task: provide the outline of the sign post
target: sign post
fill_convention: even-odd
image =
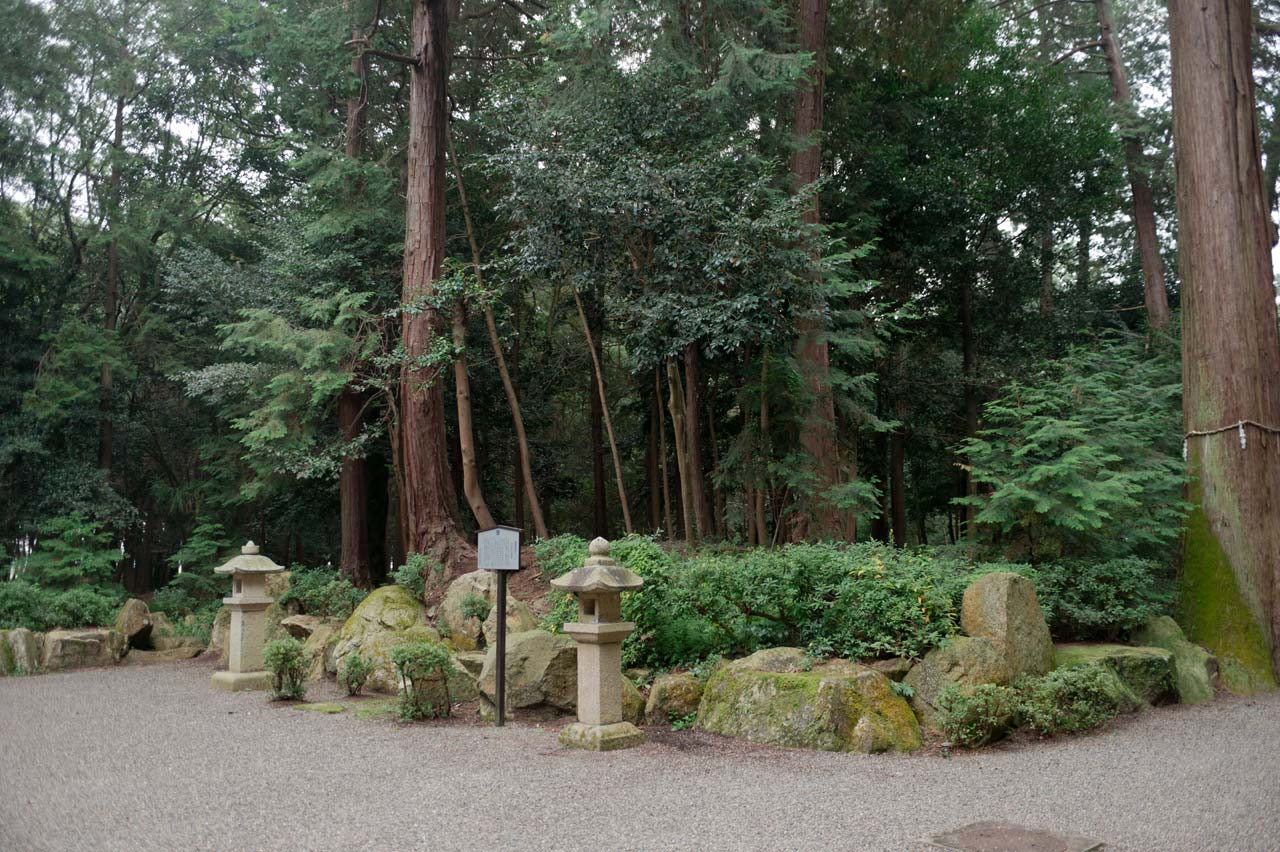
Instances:
[[[504,726],[505,720],[506,619],[506,590],[508,573],[519,570],[521,529],[512,527],[499,526],[478,533],[477,564],[478,569],[496,572],[497,588],[496,646],[495,651],[496,726]]]

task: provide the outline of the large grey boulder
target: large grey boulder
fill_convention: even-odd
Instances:
[[[665,725],[688,717],[697,713],[704,690],[705,684],[692,674],[684,673],[661,675],[652,682],[645,712],[646,721],[652,725]]]
[[[1160,704],[1171,700],[1176,696],[1173,653],[1161,648],[1128,646],[1109,644],[1062,643],[1055,647],[1056,667],[1064,668],[1094,664],[1105,665],[1116,673],[1124,684],[1140,699],[1149,704]]]
[[[340,671],[343,661],[351,654],[362,653],[370,663],[372,670],[365,688],[372,692],[397,693],[400,688],[399,678],[391,657],[392,648],[402,644],[422,641],[439,642],[440,636],[429,623],[425,607],[409,590],[397,585],[377,588],[361,603],[343,625],[332,653],[333,671]]]
[[[989,639],[1006,661],[1011,677],[1045,674],[1053,668],[1054,649],[1048,626],[1037,600],[1034,585],[1029,579],[1010,572],[994,572],[983,576],[970,585],[964,592],[961,614],[961,626],[968,636]]]
[[[911,705],[923,724],[930,728],[938,728],[939,696],[949,686],[976,686],[982,684],[1007,684],[1011,679],[1012,675],[1006,659],[994,642],[988,638],[956,636],[951,638],[945,645],[931,650],[908,673],[902,682],[912,689]]]
[[[12,656],[13,664],[12,673],[23,674],[31,674],[39,670],[42,664],[44,644],[44,634],[35,633],[25,628],[17,628],[7,632],[6,639]]]
[[[880,752],[890,750],[909,751],[921,747],[920,727],[908,704],[894,690],[891,680],[871,668],[842,660],[812,666],[800,649],[768,649],[723,666],[709,678],[700,703],[696,725],[706,731],[774,745],[837,751]]]
[[[1215,698],[1214,684],[1218,674],[1218,666],[1216,657],[1203,648],[1189,641],[1178,624],[1167,615],[1149,619],[1145,625],[1133,633],[1132,640],[1139,645],[1164,649],[1174,655],[1175,683],[1179,701],[1186,704],[1210,702]]]
[[[507,636],[506,707],[514,709],[546,705],[567,711],[576,710],[577,690],[577,651],[574,639],[540,630],[533,630]],[[480,691],[490,701],[496,700],[496,649],[489,648],[479,680]]]
[[[48,672],[74,668],[113,665],[119,661],[125,652],[127,646],[124,634],[113,629],[96,628],[81,630],[57,630],[49,632],[45,637],[42,665]]]
[[[283,618],[280,623],[281,627],[291,636],[305,641],[322,622],[321,618],[317,616],[299,614],[301,615],[293,615]]]
[[[529,605],[519,600],[509,596],[507,600],[506,630],[507,636],[538,629],[538,620]],[[491,608],[482,626],[482,632],[486,647],[496,642],[497,630],[497,605]]]
[[[329,672],[336,673],[337,669],[334,654],[339,638],[339,632],[343,623],[335,619],[326,619],[314,618],[314,623],[310,625],[310,631],[306,634],[303,649],[304,657],[308,662],[307,680],[323,680]],[[313,618],[308,616],[293,616],[284,620],[281,625],[287,628],[287,623],[296,618]],[[295,638],[303,638],[294,633]]]
[[[464,611],[466,602],[473,597],[482,599],[492,606],[496,600],[496,579],[493,572],[479,570],[461,575],[450,583],[440,604],[437,622],[450,644],[459,651],[473,651],[481,646],[484,638],[483,621],[472,614]]]
[[[123,634],[131,647],[138,648],[150,648],[150,640],[153,628],[153,623],[149,609],[146,603],[136,598],[131,598],[124,603],[116,616],[114,624],[115,629]]]

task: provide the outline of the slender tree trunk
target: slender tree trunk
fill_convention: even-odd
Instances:
[[[720,469],[720,459],[718,443],[715,427],[715,411],[710,399],[707,399],[707,421],[712,453],[712,468],[711,472],[712,488],[712,504],[714,525],[714,531],[717,538],[722,540],[726,537],[725,520],[725,500],[722,488],[717,481]]]
[[[1272,686],[1280,664],[1280,432],[1280,358],[1266,194],[1262,181],[1259,136],[1252,78],[1250,3],[1243,0],[1171,0],[1169,7],[1180,272],[1183,312],[1183,405],[1190,471],[1196,478],[1189,495],[1194,507],[1184,538],[1181,589],[1183,624],[1190,638],[1218,654],[1227,686],[1243,691]]]
[[[756,503],[754,508],[756,520],[756,529],[760,547],[768,546],[770,542],[766,513],[766,492],[770,487],[769,465],[770,461],[770,422],[768,400],[768,354],[767,349],[762,357],[760,387],[759,429],[760,433],[760,455],[758,462],[761,468],[761,476],[760,487],[756,489]]]
[[[655,531],[661,528],[661,490],[658,453],[659,431],[662,423],[661,406],[655,394],[650,401],[649,427],[646,444],[646,456],[645,461],[648,484],[648,514],[649,530]]]
[[[592,536],[609,538],[605,476],[603,413],[600,394],[596,391],[597,379],[593,370],[589,378],[586,390],[589,406],[589,416],[588,433],[591,452],[593,493],[593,515]]]
[[[340,546],[340,572],[359,588],[371,588],[373,584],[369,558],[368,487],[363,456],[357,456],[344,452],[339,480],[341,541]],[[366,397],[349,386],[340,393],[338,407],[339,428],[344,442],[349,443],[359,437],[363,426]]]
[[[1053,277],[1055,257],[1055,246],[1053,229],[1051,225],[1047,225],[1042,229],[1040,248],[1040,273],[1041,283],[1039,307],[1041,317],[1052,316],[1054,303],[1054,284]]]
[[[476,451],[470,387],[465,350],[466,344],[466,317],[463,305],[460,299],[455,303],[452,322],[452,337],[456,353],[453,366],[454,372],[458,431],[463,477],[463,491],[480,530],[492,529],[496,524],[484,498],[476,460]]]
[[[696,344],[688,344],[684,351],[685,377],[685,399],[684,410],[686,433],[686,456],[690,477],[690,492],[693,502],[699,538],[703,539],[712,536],[714,527],[705,489],[705,470],[701,442],[701,384],[700,356]]]
[[[104,312],[104,328],[109,338],[116,334],[120,292],[120,263],[119,250],[121,163],[123,155],[124,111],[125,101],[123,96],[115,99],[111,163],[108,188],[108,208],[107,219],[110,236],[103,306]],[[98,467],[109,477],[112,471],[113,449],[113,424],[112,415],[113,377],[110,363],[104,360],[100,369],[100,385]]]
[[[574,296],[579,315],[591,354],[596,378],[596,384],[614,466],[618,494],[627,535],[631,535],[633,530],[625,488],[620,457],[612,426],[610,414],[605,393],[603,374],[600,358],[589,327],[580,297],[575,289]]]
[[[1136,119],[1136,112],[1121,52],[1115,36],[1110,0],[1094,0],[1113,98],[1122,111],[1122,131],[1125,161],[1131,188],[1137,244],[1144,278],[1144,297],[1149,325],[1155,329],[1166,330],[1170,323],[1170,314],[1156,227],[1154,199],[1143,164],[1143,140],[1140,133],[1123,125]]]
[[[972,281],[966,276],[961,283],[961,314],[963,393],[966,438],[975,438],[978,428],[978,400],[976,382],[976,357],[972,310]],[[965,509],[964,534],[970,537],[976,533],[974,521],[977,511],[976,506],[968,505]],[[969,471],[964,470],[964,491],[966,496],[975,497],[977,492],[976,482]]]
[[[486,306],[484,313],[488,337],[511,413],[517,441],[517,461],[522,482],[522,490],[528,500],[536,537],[540,539],[547,539],[549,535],[533,478],[529,450],[529,446],[518,396],[512,375],[507,366],[492,309]],[[483,288],[483,268],[460,165],[450,135],[447,140],[476,276],[478,285]],[[517,525],[523,527],[523,502],[517,493],[516,507]],[[519,341],[518,335],[513,345],[513,361],[518,350]]]
[[[391,506],[390,499],[394,493],[393,478],[390,474],[386,453],[380,449],[364,460],[366,489],[366,539],[368,543],[370,585],[375,588],[385,580],[391,552],[388,547],[387,531]]]
[[[800,445],[813,462],[815,478],[811,491],[802,502],[803,509],[792,532],[796,538],[841,538],[845,534],[842,514],[827,500],[828,492],[842,481],[833,392],[830,382],[830,352],[820,324],[812,319],[801,322],[798,359],[812,403],[801,428]],[[821,177],[821,133],[823,126],[823,99],[825,83],[825,58],[828,0],[799,0],[797,31],[800,50],[813,55],[813,63],[797,94],[794,109],[794,133],[804,146],[792,158],[793,185],[797,189],[812,184]],[[804,222],[816,225],[821,220],[819,202],[815,194],[803,215]]]
[[[414,53],[421,61],[412,69],[410,91],[406,233],[402,302],[407,306],[402,321],[403,346],[408,360],[402,375],[401,410],[403,476],[400,480],[406,494],[409,547],[415,552],[431,554],[445,565],[448,576],[466,571],[473,550],[463,535],[447,457],[445,408],[439,367],[419,364],[430,352],[439,325],[435,310],[425,304],[440,273],[445,251],[445,156],[448,17],[444,0],[414,0],[411,25]]]
[[[668,453],[666,441],[665,418],[661,413],[662,392],[660,370],[655,366],[654,399],[659,408],[658,418],[659,440],[659,454],[661,470],[663,507],[666,536],[668,541],[673,540],[676,534],[670,490],[670,482],[668,466]]]
[[[686,445],[687,435],[685,421],[684,404],[685,398],[678,369],[673,359],[667,359],[667,366],[669,397],[669,409],[673,425],[673,431],[680,489],[681,503],[686,543],[695,548],[698,544],[697,526],[694,518],[693,500],[690,479],[692,473],[689,468]]]
[[[890,439],[890,471],[891,519],[893,543],[898,548],[905,547],[907,539],[907,522],[905,492],[905,445],[907,408],[904,400],[899,399],[896,406],[896,417],[901,423],[893,432]]]

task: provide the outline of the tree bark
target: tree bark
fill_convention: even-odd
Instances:
[[[898,400],[895,413],[900,424],[893,432],[890,438],[890,500],[892,535],[894,546],[898,548],[905,548],[907,540],[907,522],[905,492],[905,447],[907,407],[904,400]]]
[[[807,319],[800,324],[798,358],[807,388],[812,398],[812,405],[801,427],[800,445],[812,461],[815,479],[794,532],[796,538],[844,538],[845,523],[841,512],[831,505],[826,494],[841,482],[841,467],[836,431],[834,396],[830,381],[830,352],[819,321]],[[823,126],[823,98],[825,83],[825,58],[828,0],[799,0],[797,27],[799,50],[813,55],[813,63],[797,94],[794,109],[794,134],[803,146],[792,157],[793,186],[797,191],[821,178],[821,145],[819,137]],[[819,200],[816,193],[802,216],[806,223],[817,225],[820,221]]]
[[[648,485],[647,505],[649,529],[655,531],[661,528],[661,490],[658,452],[659,432],[662,421],[661,408],[657,395],[651,395],[650,406],[649,426],[646,444],[646,455],[645,462]]]
[[[122,175],[121,162],[123,155],[124,110],[125,100],[122,95],[115,99],[107,205],[107,222],[110,233],[103,307],[104,311],[103,326],[109,339],[115,336],[120,293],[119,221],[120,193]],[[113,422],[112,418],[113,376],[109,361],[104,360],[100,369],[100,382],[98,468],[110,477],[113,459]]]
[[[667,367],[669,398],[668,406],[672,421],[678,474],[680,486],[681,505],[686,542],[692,547],[698,546],[698,536],[692,503],[689,465],[686,446],[687,434],[685,423],[684,403],[685,399],[678,369],[673,359],[667,359]]]
[[[459,439],[463,478],[463,491],[480,530],[492,529],[496,524],[484,498],[476,461],[476,451],[470,387],[465,350],[466,344],[466,317],[462,299],[455,303],[452,321],[452,336],[455,352],[454,365],[455,391]]]
[[[367,510],[368,496],[364,459],[344,452],[339,480],[341,541],[340,546],[340,572],[359,588],[372,588],[369,552],[369,531]],[[344,443],[349,443],[359,437],[363,426],[366,397],[349,386],[340,393],[338,405],[339,430]]]
[[[1055,257],[1055,245],[1053,229],[1051,225],[1047,225],[1042,229],[1040,247],[1040,272],[1041,284],[1039,306],[1039,312],[1042,317],[1052,316],[1054,301],[1053,277]]]
[[[1143,165],[1143,139],[1140,133],[1123,125],[1137,117],[1121,52],[1115,36],[1110,0],[1093,0],[1114,101],[1123,112],[1121,129],[1126,167],[1131,188],[1137,244],[1144,280],[1144,299],[1149,324],[1153,329],[1166,330],[1171,320],[1156,227],[1154,198]]]
[[[608,522],[605,476],[603,413],[601,394],[597,390],[597,378],[593,369],[590,374],[586,391],[589,403],[588,437],[591,451],[593,494],[592,504],[593,510],[592,536],[610,538]]]
[[[972,281],[966,276],[961,283],[961,303],[960,307],[961,321],[964,416],[966,438],[975,438],[978,428],[978,400],[976,382],[976,349],[973,326],[972,305]],[[971,536],[976,533],[974,520],[977,512],[976,506],[966,505],[964,517],[964,535]],[[971,473],[964,469],[964,494],[972,499],[977,493],[976,483]]]
[[[601,361],[588,324],[580,296],[575,289],[574,296],[579,315],[591,354],[596,380],[596,384],[615,471],[617,489],[627,535],[631,535],[633,530],[625,488],[621,463],[605,392]]]
[[[684,350],[685,380],[685,399],[684,410],[686,434],[686,458],[690,475],[690,491],[699,538],[704,539],[711,536],[714,530],[712,516],[706,494],[705,471],[701,441],[701,384],[700,355],[696,344],[687,344]]]
[[[406,497],[409,548],[414,552],[431,554],[444,565],[449,576],[466,571],[473,550],[463,535],[447,459],[445,410],[439,366],[420,363],[430,353],[438,324],[437,312],[425,304],[440,273],[445,250],[445,156],[448,17],[444,0],[413,0],[412,29],[414,52],[421,60],[411,71],[406,209],[406,230],[402,300],[407,307],[402,320],[403,343],[407,361],[401,378],[402,458],[404,473],[400,480]]]
[[[1183,410],[1186,432],[1215,432],[1188,436],[1188,465],[1196,480],[1189,493],[1194,506],[1184,539],[1181,587],[1183,622],[1191,639],[1236,665],[1222,668],[1248,672],[1233,688],[1271,686],[1280,665],[1280,483],[1280,384],[1280,356],[1266,195],[1261,169],[1259,135],[1252,79],[1250,3],[1245,0],[1171,0],[1169,8],[1180,273],[1183,302]]]
[[[676,534],[671,498],[665,425],[665,418],[661,413],[661,407],[662,393],[660,369],[655,367],[654,399],[658,409],[659,451],[664,519],[667,539],[672,540]]]

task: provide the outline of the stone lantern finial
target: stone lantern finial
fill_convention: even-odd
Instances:
[[[259,553],[259,548],[252,540],[248,540],[246,544],[241,549],[241,553],[245,555],[255,555]]]

